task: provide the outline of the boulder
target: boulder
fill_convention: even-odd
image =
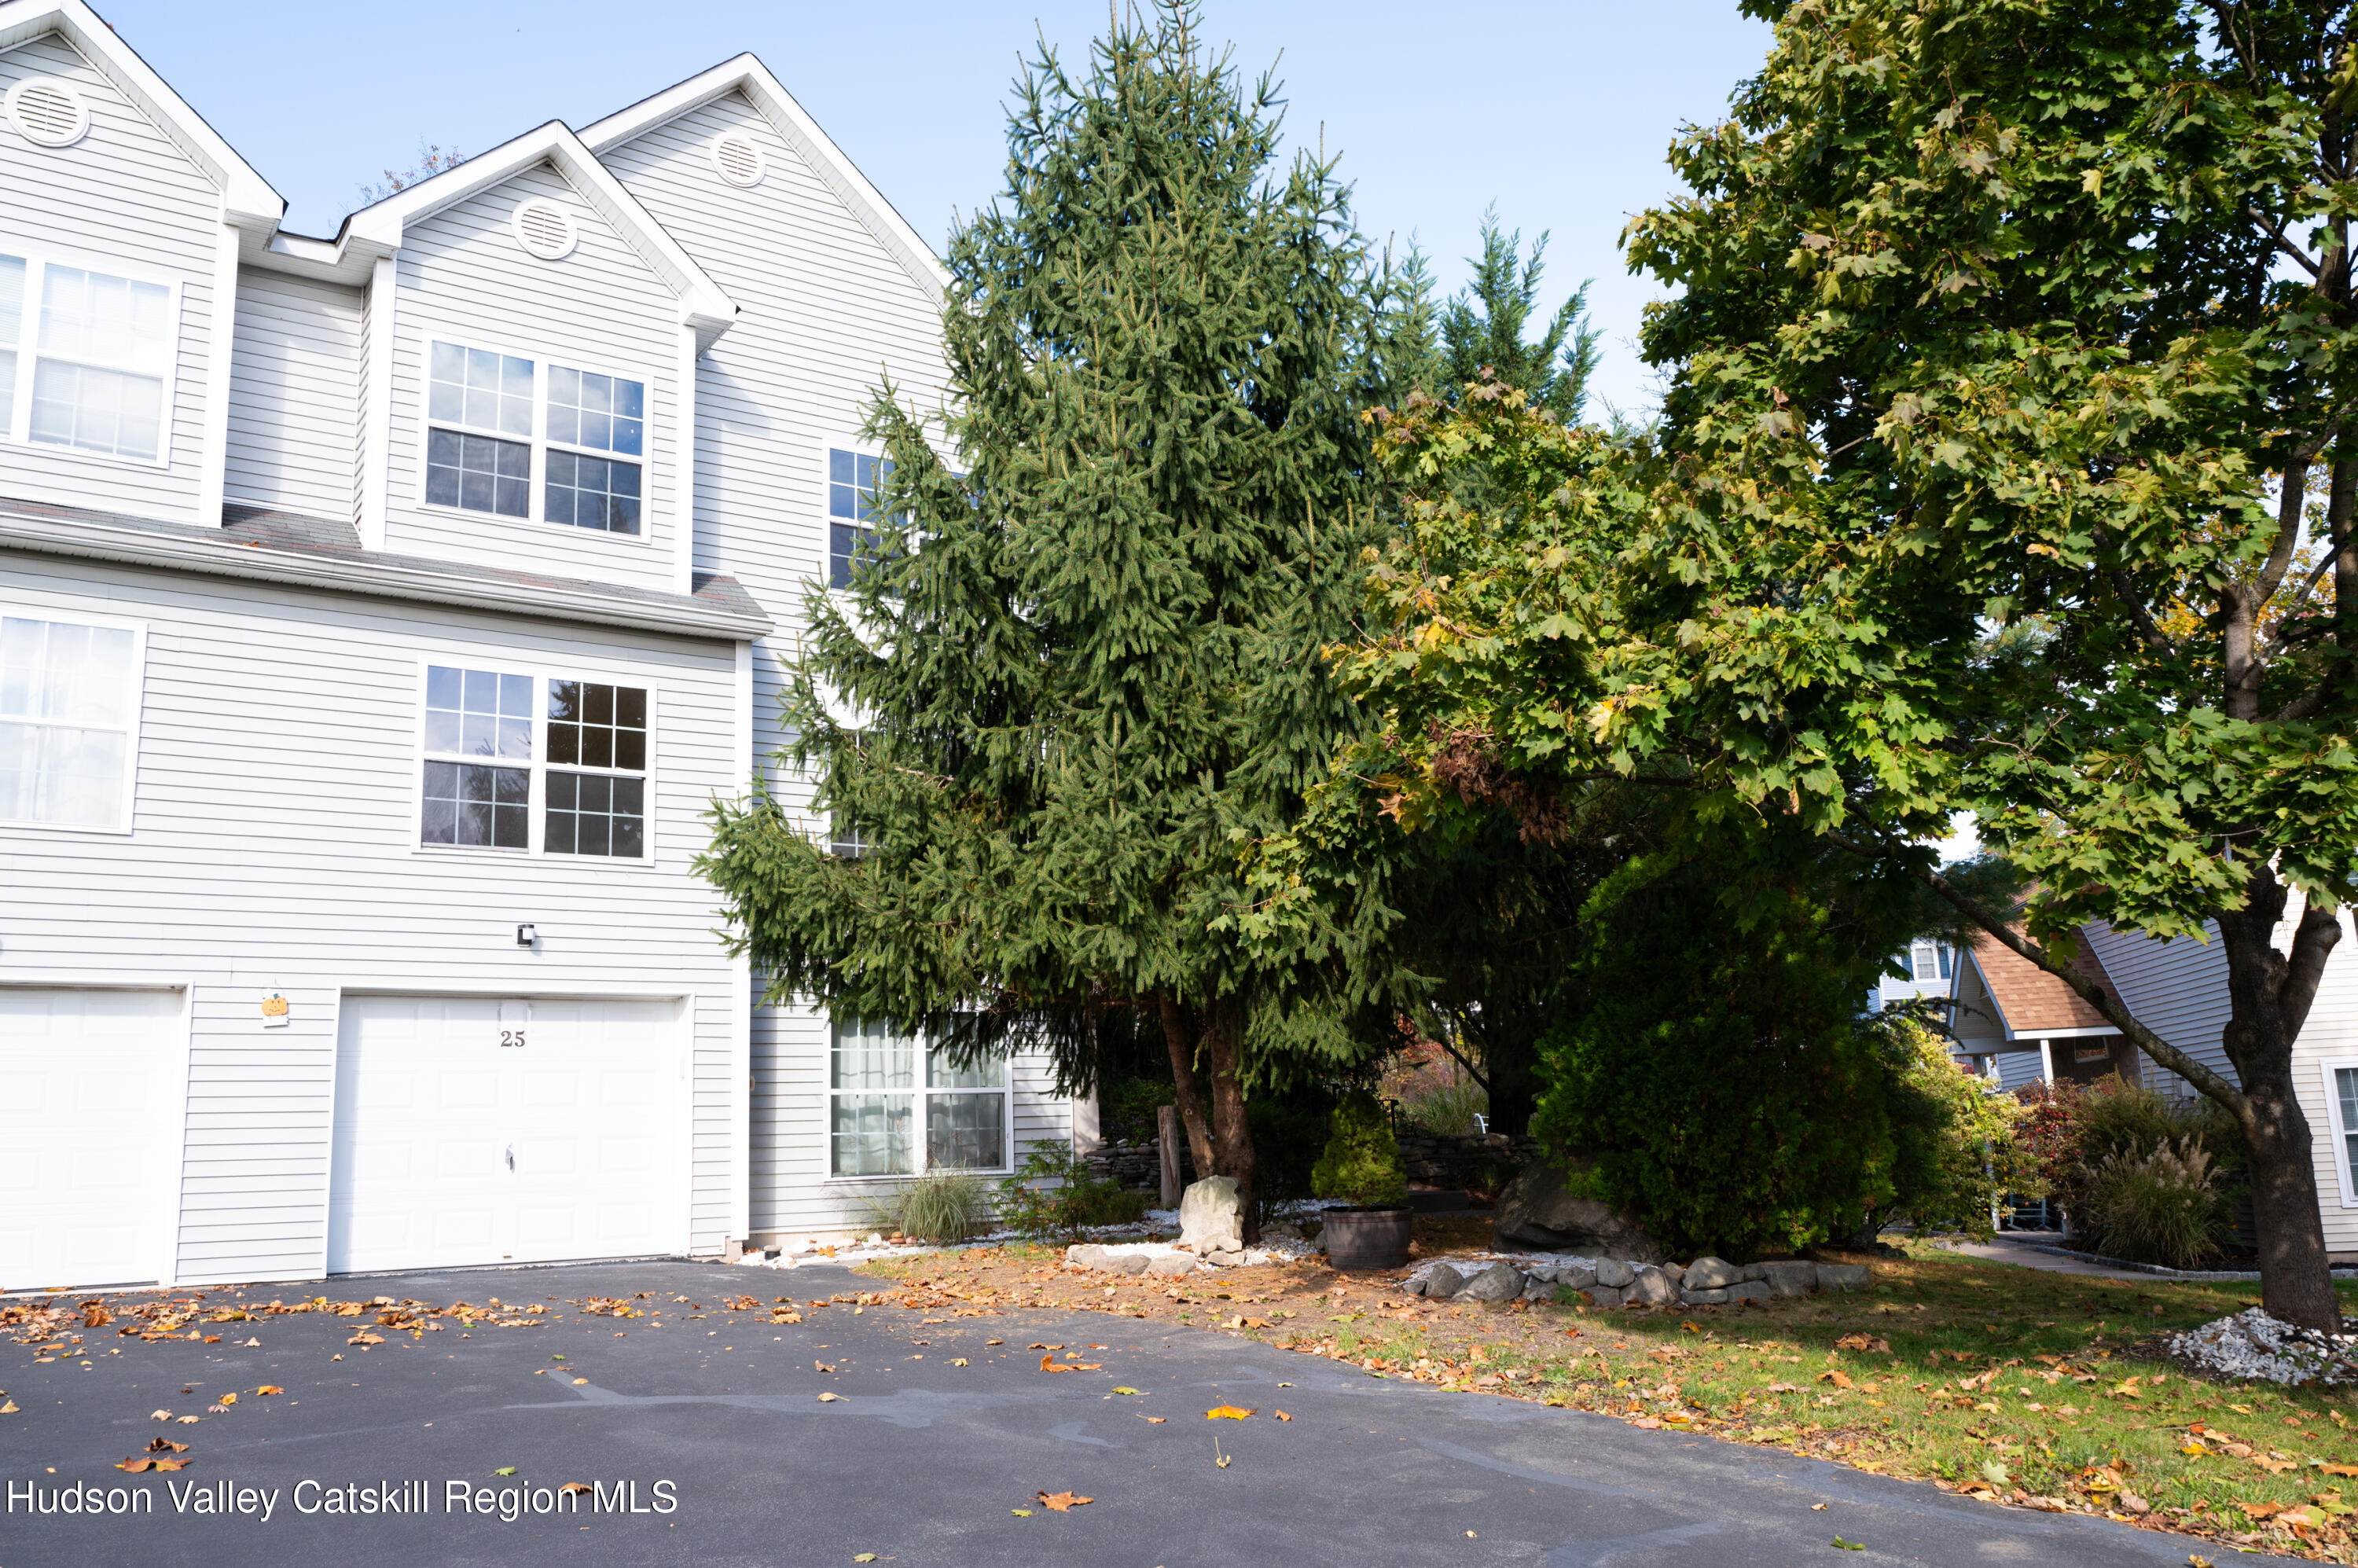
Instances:
[[[1521,1300],[1537,1303],[1550,1303],[1555,1300],[1559,1287],[1554,1281],[1536,1275],[1527,1276],[1521,1293]]]
[[[1240,1196],[1235,1179],[1217,1175],[1193,1183],[1184,1190],[1180,1204],[1181,1242],[1200,1254],[1241,1249],[1244,1239]]]
[[[1597,1260],[1593,1271],[1597,1285],[1617,1290],[1627,1288],[1634,1282],[1636,1273],[1631,1264],[1627,1260],[1607,1258]]]
[[[1651,1267],[1641,1267],[1637,1270],[1634,1282],[1624,1292],[1623,1305],[1641,1304],[1655,1305],[1670,1304],[1677,1300],[1677,1287],[1661,1270]]]
[[[1190,1255],[1182,1253],[1155,1255],[1150,1261],[1147,1272],[1153,1275],[1186,1275],[1194,1272],[1198,1266],[1197,1260]]]
[[[1586,1290],[1599,1282],[1597,1268],[1583,1265],[1563,1267],[1555,1271],[1556,1281],[1575,1290]]]
[[[1765,1265],[1758,1263],[1745,1265],[1739,1273],[1739,1280],[1747,1281],[1758,1281],[1766,1280]]]
[[[1077,1244],[1067,1247],[1065,1260],[1069,1264],[1088,1269],[1098,1269],[1105,1266],[1107,1254],[1104,1246],[1092,1244]]]
[[[1771,1289],[1766,1282],[1758,1281],[1743,1281],[1728,1287],[1724,1293],[1731,1304],[1747,1301],[1768,1301],[1771,1295]]]
[[[1459,1293],[1461,1298],[1489,1303],[1510,1302],[1520,1297],[1524,1288],[1524,1278],[1520,1271],[1509,1264],[1501,1262],[1490,1265],[1466,1281]]]
[[[1673,1261],[1660,1264],[1660,1271],[1675,1284],[1683,1284],[1685,1281],[1685,1266]]]
[[[1152,1260],[1148,1254],[1140,1253],[1109,1254],[1105,1265],[1109,1271],[1126,1276],[1145,1274]]]
[[[1779,1260],[1755,1265],[1774,1297],[1795,1297],[1807,1294],[1816,1287],[1818,1265],[1809,1260]]]
[[[1423,1292],[1429,1299],[1448,1299],[1455,1296],[1464,1288],[1466,1278],[1458,1270],[1446,1263],[1439,1263],[1422,1276]]]
[[[1847,1292],[1866,1289],[1870,1279],[1868,1266],[1857,1264],[1834,1264],[1823,1262],[1816,1265],[1816,1282],[1819,1289]]]
[[[1494,1226],[1494,1246],[1500,1250],[1542,1249],[1660,1263],[1668,1256],[1665,1249],[1628,1217],[1598,1199],[1575,1195],[1570,1188],[1570,1178],[1564,1169],[1544,1159],[1525,1167],[1498,1198]]]
[[[1597,1284],[1587,1288],[1585,1292],[1591,1303],[1598,1307],[1617,1307],[1622,1304],[1623,1292],[1620,1288]]]
[[[1689,1287],[1682,1292],[1681,1298],[1683,1304],[1693,1305],[1707,1305],[1725,1304],[1730,1298],[1730,1291],[1724,1288],[1697,1289]]]
[[[1723,1290],[1739,1281],[1743,1276],[1738,1268],[1716,1257],[1707,1256],[1696,1260],[1687,1267],[1682,1282],[1690,1290]]]

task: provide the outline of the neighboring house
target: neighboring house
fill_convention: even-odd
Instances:
[[[1986,937],[1975,946],[1960,983],[1957,1033],[1963,1048],[1990,1062],[2005,1087],[2062,1078],[2093,1081],[2113,1072],[2177,1098],[2197,1093],[2186,1080],[2149,1060],[2061,982]],[[2331,957],[2295,1052],[2295,1083],[2310,1130],[2327,1247],[2337,1261],[2358,1259],[2358,944],[2345,911],[2343,938]],[[2206,923],[2204,936],[2158,941],[2096,923],[2082,927],[2076,966],[2163,1039],[2233,1082],[2238,1077],[2221,1044],[2230,1011],[2225,956],[2214,926]],[[2286,949],[2301,910],[2296,898],[2277,931],[2278,946]]]
[[[1036,1059],[962,1076],[930,1068],[921,1044],[806,1008],[754,1008],[759,979],[724,949],[713,892],[693,871],[711,800],[741,794],[779,739],[776,696],[806,591],[853,551],[875,454],[855,438],[868,391],[886,373],[921,404],[940,394],[939,269],[922,243],[750,55],[577,133],[554,122],[353,214],[331,240],[284,232],[281,199],[80,0],[0,2],[0,1288],[315,1278],[323,1272],[685,1252],[860,1223],[879,1184],[934,1162],[1002,1170],[1073,1123]],[[776,781],[813,832],[805,784]]]
[[[1898,979],[1887,973],[1880,977],[1869,996],[1869,1011],[1895,1002],[1926,997],[1946,1000],[1952,995],[1956,954],[1948,945],[1930,940],[1918,940],[1892,960],[1896,966],[1908,971],[1907,979]]]

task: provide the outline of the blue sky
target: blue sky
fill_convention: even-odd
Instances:
[[[651,6],[604,0],[408,0],[395,8],[300,0],[98,0],[103,16],[290,200],[289,227],[330,233],[364,183],[413,162],[421,139],[474,153],[554,117],[579,126],[744,49],[757,53],[919,232],[939,247],[956,213],[985,204],[1002,182],[1004,103],[1022,53],[1042,34],[1076,61],[1108,19],[1105,2],[810,5],[793,0]],[[1662,153],[1682,123],[1718,120],[1735,84],[1758,66],[1768,35],[1724,0],[1657,0],[1648,5],[1271,0],[1209,0],[1204,29],[1251,72],[1276,61],[1290,100],[1289,134],[1341,151],[1363,229],[1375,238],[1421,239],[1447,288],[1461,283],[1486,205],[1529,235],[1549,229],[1549,302],[1589,276],[1593,314],[1606,336],[1599,395],[1633,413],[1651,402],[1651,383],[1632,345],[1650,283],[1627,276],[1616,241],[1628,216],[1674,189]]]

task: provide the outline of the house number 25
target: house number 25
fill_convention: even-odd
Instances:
[[[524,1048],[526,1043],[526,1032],[523,1029],[501,1029],[499,1044],[503,1048]]]

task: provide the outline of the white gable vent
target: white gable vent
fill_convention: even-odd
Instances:
[[[34,78],[20,81],[6,94],[5,110],[8,122],[27,138],[42,146],[63,147],[78,142],[88,131],[90,121],[88,108],[81,94],[67,83],[52,79]]]
[[[750,187],[759,185],[766,172],[765,158],[758,144],[743,133],[729,132],[718,136],[711,145],[711,157],[722,179],[734,186]]]
[[[545,198],[531,198],[520,203],[514,210],[512,225],[518,243],[527,253],[544,261],[561,260],[574,250],[579,235],[571,214],[557,201]]]

